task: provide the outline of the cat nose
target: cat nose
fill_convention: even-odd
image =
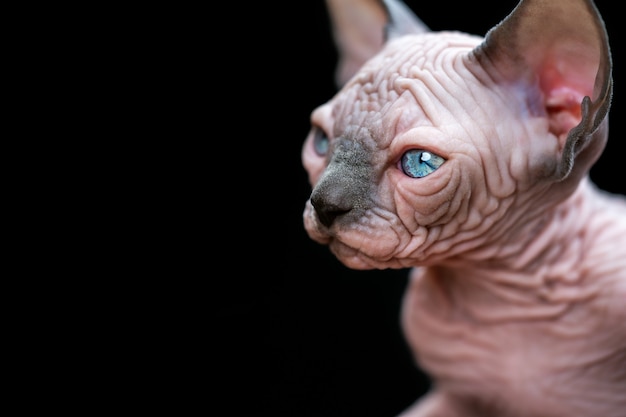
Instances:
[[[319,220],[324,226],[329,227],[332,225],[337,217],[350,211],[351,211],[351,207],[347,206],[343,206],[340,204],[333,203],[328,201],[324,198],[319,195],[313,195],[311,198],[311,203],[314,208],[316,213]]]
[[[343,138],[338,138],[332,156],[329,163],[312,192],[310,201],[316,213],[320,223],[327,227],[332,226],[340,216],[348,221],[357,221],[359,214],[367,209],[369,198],[370,185],[373,181],[372,176],[373,168],[368,158],[371,152],[361,143]],[[350,212],[351,219],[346,218]]]

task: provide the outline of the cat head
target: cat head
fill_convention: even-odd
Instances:
[[[327,0],[340,57],[337,79],[341,88],[333,98],[312,112],[312,128],[303,146],[302,159],[313,189],[304,211],[304,225],[311,239],[327,245],[344,264],[354,269],[395,268],[436,263],[497,244],[497,237],[567,199],[576,189],[603,150],[607,138],[608,114],[612,91],[611,58],[605,26],[596,7],[591,0],[524,0],[484,37],[457,32],[433,32],[398,0],[379,2]]]

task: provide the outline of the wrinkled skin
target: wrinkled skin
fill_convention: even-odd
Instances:
[[[433,377],[435,389],[402,416],[626,417],[626,198],[601,191],[588,178],[588,172],[603,150],[608,134],[608,109],[612,93],[611,60],[602,20],[591,2],[563,0],[568,13],[553,14],[560,1],[524,1],[485,38],[453,32],[431,32],[414,17],[415,26],[407,26],[407,16],[398,2],[377,3],[333,0],[328,2],[341,52],[350,52],[350,39],[369,39],[369,57],[346,58],[338,70],[339,93],[312,113],[312,128],[301,153],[313,190],[304,212],[304,225],[310,237],[329,248],[345,266],[356,269],[412,268],[402,312],[402,326],[419,366]],[[381,32],[388,19],[402,23],[401,31],[385,42],[383,36],[355,36],[345,24],[346,7],[370,7],[368,30],[378,21]],[[415,177],[415,168],[427,169]],[[422,159],[407,159],[412,153]]]

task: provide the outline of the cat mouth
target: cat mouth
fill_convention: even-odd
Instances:
[[[328,227],[323,225],[318,218],[312,205],[308,202],[303,216],[305,228],[310,238],[321,244],[329,245],[330,249],[340,261],[349,267],[357,269],[368,269],[393,267],[400,262],[394,258],[401,250],[404,240],[402,230],[398,230],[397,225],[386,216],[377,215],[372,212],[365,216],[361,217],[360,221],[348,225],[337,222]]]
[[[306,230],[310,238],[317,242],[321,244],[329,244],[333,239],[333,235],[328,228],[321,225],[310,202],[307,202],[303,217],[305,230]]]

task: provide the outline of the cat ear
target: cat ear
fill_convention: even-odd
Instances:
[[[473,56],[494,80],[521,85],[525,90],[530,104],[543,106],[549,120],[551,133],[559,138],[560,155],[556,163],[555,175],[559,180],[568,176],[577,160],[594,158],[598,156],[606,141],[607,129],[598,129],[609,110],[612,92],[612,63],[606,30],[599,12],[591,0],[521,0],[511,14],[488,32],[483,43],[473,51]],[[589,165],[596,161],[586,161],[578,165]],[[588,147],[594,151],[583,152]]]
[[[405,4],[398,0],[326,0],[328,10],[338,54],[338,63],[335,78],[336,84],[340,87],[348,81],[366,61],[380,51],[387,40],[405,34],[426,32],[430,30]]]

